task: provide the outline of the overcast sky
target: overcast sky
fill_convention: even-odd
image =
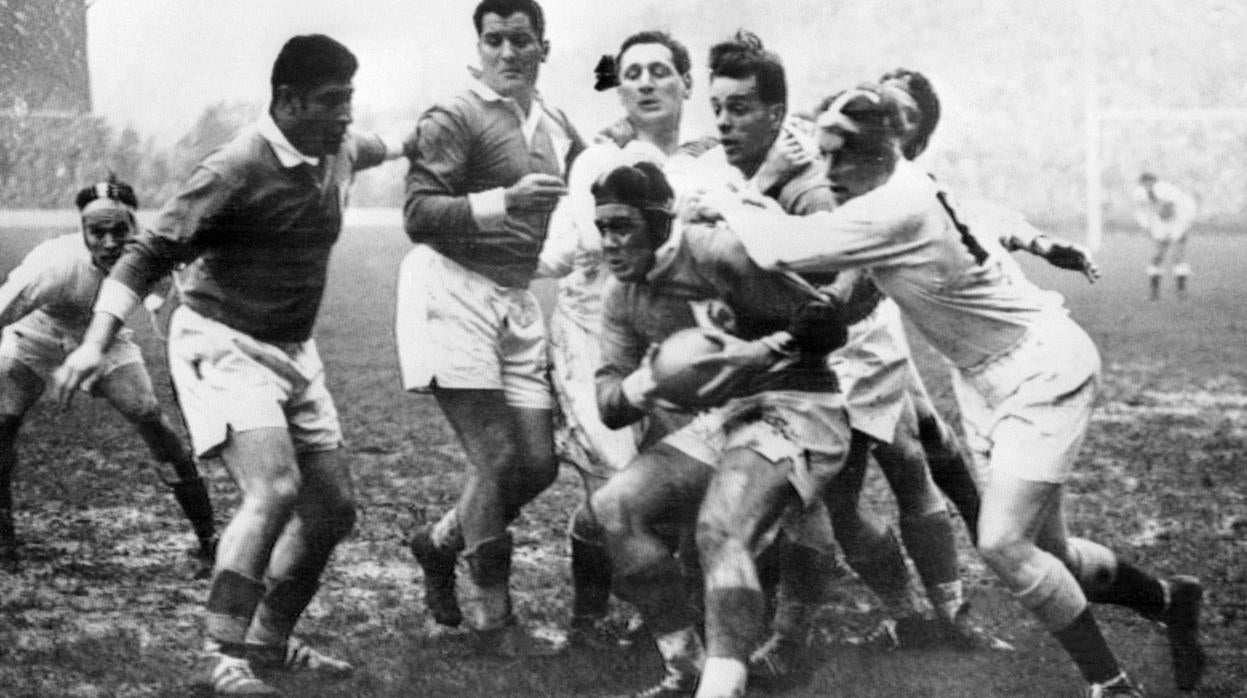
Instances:
[[[220,101],[267,103],[270,66],[282,43],[295,33],[327,33],[353,49],[362,66],[356,77],[356,107],[384,115],[421,110],[431,99],[448,95],[466,82],[466,66],[477,62],[471,16],[477,0],[213,0],[204,3],[179,0],[94,0],[88,15],[89,61],[95,110],[118,125],[132,124],[143,133],[171,140],[184,134],[204,107]],[[592,0],[547,0],[544,5],[552,51],[539,85],[551,100],[596,129],[619,111],[614,94],[594,94],[592,69],[599,54],[614,50],[626,35],[643,28],[663,26],[664,8],[677,0],[637,0],[627,3]],[[689,34],[724,37],[739,26],[749,26],[764,34],[774,5],[760,0],[725,0],[722,6],[736,9],[679,32],[699,62],[707,47]],[[700,108],[688,116],[693,127],[709,125]]]

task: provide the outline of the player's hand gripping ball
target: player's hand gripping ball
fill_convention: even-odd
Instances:
[[[699,391],[726,370],[722,365],[698,365],[697,359],[722,353],[726,343],[717,336],[697,328],[686,328],[671,335],[660,344],[652,359],[651,368],[655,384],[654,395],[660,399],[684,408],[702,408],[712,406],[705,398],[699,395]]]

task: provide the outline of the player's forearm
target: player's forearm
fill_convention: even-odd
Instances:
[[[110,312],[96,311],[93,315],[90,323],[83,336],[82,345],[94,347],[101,352],[107,350],[118,332],[124,324],[123,320],[117,317]]]

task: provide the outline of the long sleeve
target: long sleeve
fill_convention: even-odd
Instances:
[[[0,286],[0,329],[20,319],[45,303],[54,295],[55,285],[47,283],[46,279],[34,271],[32,261],[29,256],[22,264],[12,270],[4,284]]]
[[[154,283],[171,272],[181,263],[188,262],[198,256],[210,228],[202,223],[219,213],[227,207],[233,192],[232,184],[209,168],[200,166],[194,171],[184,186],[161,210],[156,227],[141,233],[116,264],[110,274],[110,279],[121,283],[139,297],[144,297]]]
[[[467,126],[459,116],[436,106],[420,119],[413,137],[406,146],[410,167],[406,179],[406,197],[404,209],[405,231],[414,242],[436,241],[441,238],[462,235],[462,231],[477,229],[467,191],[469,172],[468,161],[471,144]]]
[[[763,268],[787,267],[797,271],[821,271],[869,267],[887,263],[910,254],[926,244],[919,234],[929,210],[929,202],[934,196],[934,186],[908,171],[899,169],[888,182],[869,193],[852,200],[833,211],[817,211],[805,216],[791,216],[774,209],[766,209],[734,202],[721,212],[752,258]]]
[[[627,304],[627,296],[622,286],[609,281],[604,295],[601,337],[602,363],[595,375],[595,379],[598,407],[603,423],[611,429],[617,429],[639,421],[646,416],[646,412],[632,405],[625,396],[622,385],[624,379],[638,368],[648,348],[648,342],[631,326]]]

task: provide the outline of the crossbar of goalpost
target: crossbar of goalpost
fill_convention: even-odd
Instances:
[[[1142,108],[1138,109],[1093,109],[1088,111],[1085,132],[1086,145],[1085,174],[1087,205],[1087,220],[1086,243],[1090,249],[1097,250],[1101,246],[1103,237],[1103,219],[1102,215],[1103,189],[1101,180],[1100,155],[1102,124],[1109,122],[1138,121],[1206,121],[1224,119],[1247,119],[1247,108]]]

